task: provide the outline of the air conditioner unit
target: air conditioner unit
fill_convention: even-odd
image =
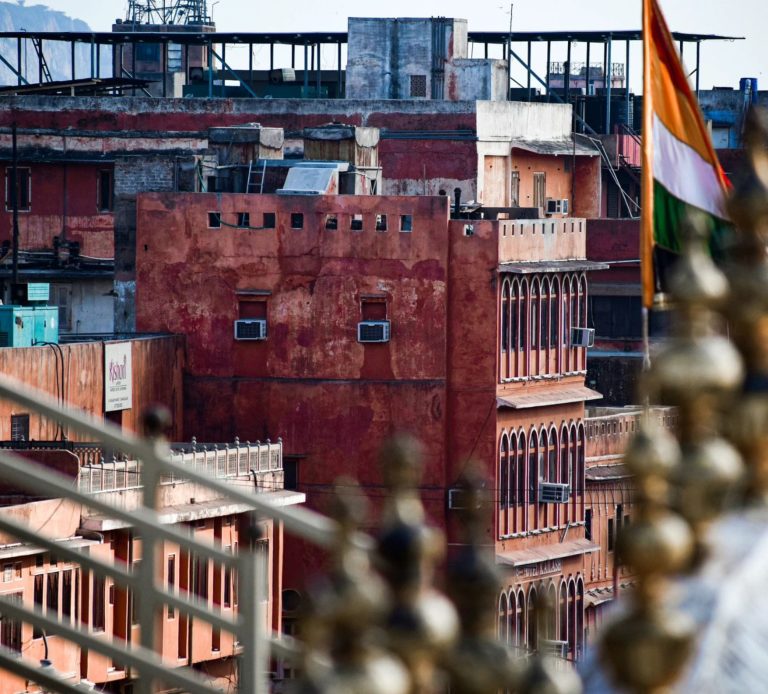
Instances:
[[[570,486],[567,484],[540,482],[539,487],[539,502],[544,503],[567,503],[570,496]]]
[[[571,346],[578,347],[593,347],[594,343],[595,329],[591,328],[572,328],[571,333]]]
[[[385,320],[383,321],[365,321],[358,323],[358,342],[365,343],[382,343],[390,341],[390,321]]]
[[[448,490],[448,506],[449,510],[462,510],[468,508],[467,499],[468,494],[471,493],[470,490],[462,488],[452,488]],[[476,499],[475,508],[480,508],[481,504],[481,500],[479,495],[476,495]]]
[[[568,214],[569,208],[569,199],[556,199],[548,198],[546,201],[546,214]]]
[[[265,340],[267,337],[267,323],[266,319],[241,319],[234,322],[234,338],[237,340]]]

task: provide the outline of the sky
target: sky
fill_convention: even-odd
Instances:
[[[348,16],[442,16],[466,18],[473,31],[508,31],[510,19],[510,4],[499,0],[481,0],[475,3],[464,0],[423,0],[417,4],[410,0],[389,0],[385,3],[362,3],[358,0],[334,0],[330,3],[305,0],[293,0],[288,4],[265,2],[261,0],[220,0],[209,3],[218,30],[265,32],[296,31],[345,31]],[[745,37],[743,41],[720,41],[704,43],[701,50],[701,89],[714,86],[738,86],[739,77],[758,77],[760,89],[768,89],[768,51],[765,46],[765,31],[768,26],[768,1],[760,0],[660,0],[671,30]],[[553,30],[603,30],[636,29],[640,27],[641,0],[519,0],[513,3],[512,28],[520,31]],[[27,4],[43,4],[85,21],[96,31],[109,31],[114,20],[126,14],[127,0],[27,0]],[[630,52],[632,87],[639,91],[641,55],[639,42]],[[544,67],[545,49],[542,45],[534,48],[533,63]],[[580,44],[573,47],[572,62],[584,61],[586,47]],[[612,62],[624,62],[624,46],[616,45]],[[563,47],[553,46],[552,60],[563,60],[565,55]],[[689,72],[693,69],[693,46],[684,57]],[[266,46],[255,53],[256,64],[266,59]],[[512,76],[525,82],[523,68],[515,68]],[[598,50],[592,48],[592,63]]]

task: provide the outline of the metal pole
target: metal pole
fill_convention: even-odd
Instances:
[[[92,80],[95,75],[95,38],[93,33],[91,37],[90,50],[90,76]]]
[[[168,44],[166,40],[162,44],[162,70],[163,74],[162,95],[164,98],[167,97],[168,68]]]
[[[95,48],[96,52],[96,79],[100,78],[101,53],[101,44],[97,44]]]
[[[256,549],[255,535],[258,531],[253,514],[249,514],[250,527],[246,530],[250,536],[247,548],[239,555],[238,580],[243,589],[239,591],[239,614],[242,621],[242,639],[243,649],[240,657],[239,686],[240,691],[261,694],[268,691],[266,679],[266,674],[268,655],[267,646],[263,633],[263,610],[260,597],[261,582],[265,574],[263,563],[265,559]]]
[[[213,58],[212,53],[213,53],[211,40],[209,39],[207,46],[207,53],[208,75],[208,97],[211,98],[213,97]]]
[[[43,54],[44,56],[43,49],[43,39],[39,39],[38,48],[39,46],[38,65],[38,81],[41,85],[43,82]]]
[[[303,68],[304,76],[303,74],[304,95],[305,99],[308,94],[309,89],[309,82],[308,59],[308,44],[305,40],[304,47],[304,59]]]
[[[270,71],[274,69],[274,43],[270,42]]]
[[[338,62],[337,75],[337,98],[341,98],[342,94],[342,68],[341,64],[342,58],[342,44],[340,41],[337,46],[337,58]]]
[[[586,47],[586,96],[590,96],[590,89],[591,81],[590,77],[591,73],[590,68],[590,50],[591,46],[590,42],[587,42]]]
[[[530,70],[527,73],[527,99],[529,103],[532,97],[531,78],[531,74]],[[527,62],[530,69],[531,64],[531,59],[532,45],[531,41],[528,41],[527,46]]]
[[[12,162],[10,188],[12,207],[12,237],[13,241],[12,254],[12,280],[14,285],[18,283],[18,262],[19,240],[18,211],[18,163],[17,140],[17,125],[14,120],[12,127]]]
[[[132,40],[131,44],[132,48],[131,63],[131,78],[135,80],[136,78],[136,41]],[[136,94],[136,88],[135,83],[132,89],[132,95],[135,96]]]
[[[223,99],[226,95],[225,87],[226,77],[226,71],[225,67],[226,61],[226,43],[222,43],[222,51],[220,61],[220,74],[221,88],[220,92]]]
[[[700,41],[696,41],[696,70],[695,89],[697,101],[699,99],[700,83]]]
[[[76,63],[75,46],[75,42],[71,40],[70,45],[71,72],[71,80],[75,82],[76,76]]]
[[[316,69],[317,67],[316,78],[317,98],[320,98],[321,92],[321,83],[322,79],[321,72],[321,43],[318,42],[317,47],[317,62]]]
[[[612,37],[609,35],[606,47],[606,61],[607,69],[605,73],[606,81],[606,86],[605,133],[609,134],[611,130],[610,126],[611,112],[611,61],[612,41]]]
[[[249,78],[249,82],[252,86],[253,82],[253,44],[249,42],[249,59],[248,66]]]
[[[546,88],[548,100],[549,102],[550,82],[550,74],[551,68],[550,64],[551,58],[551,41],[547,40],[546,67]]]
[[[21,37],[17,37],[17,85],[21,87],[22,81],[22,41]]]
[[[570,39],[567,42],[567,56],[565,69],[564,74],[564,99],[567,103],[569,101],[570,93],[571,65],[571,53],[572,45]]]
[[[296,47],[295,44],[291,44],[291,69],[295,69],[296,62],[295,57],[295,51]]]
[[[630,106],[630,89],[629,85],[630,69],[630,42],[629,38],[626,42],[626,54],[625,77],[625,90],[626,112],[626,118],[627,124],[629,124]]]

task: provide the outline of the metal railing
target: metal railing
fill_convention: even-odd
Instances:
[[[101,446],[122,452],[134,464],[142,499],[141,507],[126,510],[108,501],[106,497],[84,492],[72,485],[72,479],[7,450],[0,450],[0,476],[4,482],[46,497],[63,499],[128,525],[142,537],[142,560],[134,564],[110,563],[43,536],[13,518],[0,514],[0,532],[40,548],[59,560],[70,562],[95,575],[104,577],[133,592],[137,600],[137,622],[141,630],[138,644],[112,637],[109,641],[92,633],[84,626],[67,624],[47,616],[40,606],[21,605],[8,596],[0,595],[0,615],[29,624],[50,636],[55,635],[123,664],[137,675],[132,684],[139,693],[153,692],[158,684],[197,694],[217,690],[192,667],[170,668],[160,655],[155,616],[167,606],[233,635],[239,645],[238,690],[258,693],[268,691],[266,674],[270,647],[279,657],[291,656],[290,646],[264,632],[263,605],[258,597],[264,559],[251,543],[243,541],[236,555],[212,543],[200,541],[181,528],[160,524],[156,494],[163,479],[177,478],[196,483],[267,518],[282,522],[285,529],[321,546],[330,547],[335,536],[336,522],[306,509],[277,506],[266,495],[254,493],[254,489],[227,483],[227,474],[257,465],[258,469],[278,469],[282,443],[239,446],[222,450],[180,450],[175,455],[158,439],[143,439],[81,412],[62,408],[55,400],[5,376],[0,376],[0,395],[97,440]],[[238,585],[254,588],[240,590],[237,614],[233,616],[187,592],[166,588],[158,578],[162,568],[158,561],[161,542],[175,543],[182,550],[237,573]],[[0,668],[57,692],[83,691],[80,685],[72,685],[46,661],[41,664],[3,647],[0,651]],[[366,546],[371,542],[362,535],[356,540]]]
[[[233,444],[200,444],[194,440],[190,443],[171,443],[169,455],[170,461],[186,469],[190,469],[215,479],[231,479],[282,471],[282,441],[251,444],[247,442],[241,445],[237,438]],[[138,461],[130,459],[124,454],[113,454],[110,460],[105,460],[102,448],[95,444],[75,444],[73,452],[80,458],[81,464],[78,479],[78,490],[85,493],[115,492],[137,489],[142,486],[141,467]],[[179,475],[173,471],[160,475],[159,485],[171,485],[189,481],[188,475]]]

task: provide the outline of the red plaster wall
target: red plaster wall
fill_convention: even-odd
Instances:
[[[570,167],[573,158],[566,156],[556,156],[540,155],[517,149],[512,150],[512,170],[519,170],[520,176],[519,205],[523,207],[533,207],[533,174],[539,172],[546,172],[546,190],[545,194],[547,198],[563,198],[572,199],[571,178],[571,172],[566,170],[566,166]]]
[[[578,217],[591,218],[599,217],[601,212],[601,158],[597,156],[589,157],[575,157],[574,192],[571,214]]]
[[[637,261],[639,257],[639,244],[640,224],[639,220],[619,219],[612,219],[590,219],[587,223],[587,256],[589,260],[608,262],[613,261]],[[590,280],[595,284],[604,283],[621,283],[640,284],[640,269],[639,264],[627,264],[615,265],[608,270],[592,273]]]
[[[133,391],[133,408],[122,412],[122,427],[135,431],[139,429],[141,412],[150,404],[159,403],[166,405],[173,414],[172,440],[181,440],[181,422],[182,402],[181,395],[184,340],[180,336],[133,340],[132,359]],[[97,417],[104,417],[104,348],[101,342],[61,344],[64,364],[65,401]],[[23,348],[0,348],[0,372],[54,396],[58,396],[57,373],[60,368],[55,351],[46,346]],[[53,440],[58,438],[57,424],[3,398],[0,402],[0,440],[10,439],[10,418],[12,414],[30,413],[30,440]],[[91,439],[71,429],[65,429],[68,438],[75,440]]]
[[[110,258],[114,256],[113,213],[99,212],[97,195],[99,171],[112,169],[112,164],[49,164],[20,162],[19,166],[30,169],[31,181],[30,210],[19,212],[20,247],[26,250],[52,248],[53,237],[65,234],[68,240],[80,242],[82,255]],[[0,214],[0,241],[12,239],[12,214],[3,204]],[[3,173],[6,186],[10,175],[10,166],[5,166]]]

